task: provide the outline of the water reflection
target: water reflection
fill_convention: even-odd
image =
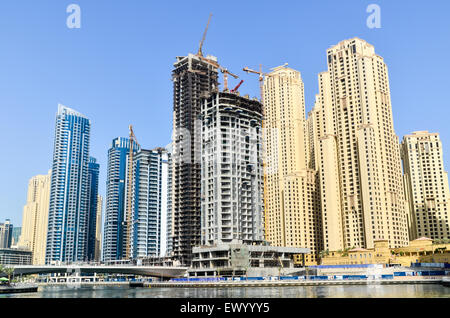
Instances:
[[[81,286],[73,285],[40,287],[38,293],[26,294],[0,295],[0,297],[41,298],[416,298],[441,297],[450,298],[450,288],[435,284],[399,285],[372,285],[335,286],[308,286],[274,287],[204,288],[130,288],[127,286],[116,286],[112,287],[104,286]]]

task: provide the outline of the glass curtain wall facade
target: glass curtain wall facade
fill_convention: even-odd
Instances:
[[[88,260],[95,260],[96,233],[97,235],[97,220],[98,198],[98,186],[99,180],[100,166],[95,158],[91,157],[89,163],[89,200],[88,198],[89,206],[88,234],[88,248],[87,252]]]
[[[167,226],[166,213],[168,206],[169,193],[168,186],[170,155],[164,148],[157,148],[153,150],[142,150],[137,153],[133,161],[133,172],[132,199],[133,213],[132,218],[133,222],[131,243],[132,241],[131,252],[133,259],[140,258],[164,256],[166,248],[166,242]]]
[[[56,121],[51,183],[48,228],[46,256],[46,264],[65,263],[87,260],[87,243],[89,196],[89,164],[90,120],[79,112],[59,104]]]
[[[124,238],[125,205],[126,184],[128,159],[130,147],[130,139],[119,137],[114,139],[108,152],[108,159],[106,192],[105,215],[104,232],[102,248],[103,251],[102,256],[103,261],[111,261],[123,259],[125,256],[125,251],[124,244],[126,240]],[[139,150],[139,146],[134,142],[133,149]]]

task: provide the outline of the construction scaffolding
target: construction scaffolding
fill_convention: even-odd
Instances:
[[[173,251],[174,257],[184,265],[190,265],[192,258],[192,247],[200,245],[201,239],[201,127],[199,117],[201,113],[202,97],[208,96],[218,89],[218,69],[214,64],[205,61],[197,55],[190,54],[184,57],[177,57],[177,61],[174,65],[173,75],[174,99],[174,128],[173,152],[172,207],[173,215],[172,223]],[[211,61],[217,63],[214,57],[206,57]]]

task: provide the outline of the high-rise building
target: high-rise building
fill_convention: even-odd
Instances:
[[[97,224],[98,194],[98,186],[99,180],[100,166],[97,162],[96,158],[90,157],[89,162],[89,166],[88,170],[89,174],[89,196],[88,201],[89,205],[88,212],[88,231],[87,256],[88,260],[94,260],[96,251]]]
[[[94,260],[98,262],[99,261],[101,260],[101,243],[102,223],[103,202],[103,197],[99,195],[97,197],[97,206],[96,225],[95,246],[95,251]]]
[[[310,158],[309,162],[309,166],[317,171],[319,176],[321,201],[323,246],[324,250],[333,251],[344,249],[343,236],[342,209],[341,191],[337,152],[337,139],[334,134],[334,127],[331,114],[332,114],[330,98],[331,96],[329,90],[324,91],[323,87],[329,87],[329,77],[327,72],[319,74],[320,94],[316,95],[315,105],[308,115],[309,147]]]
[[[438,133],[430,133],[427,131],[418,131],[404,137],[401,146],[405,184],[405,189],[410,208],[410,227],[411,241],[420,237],[426,237],[434,240],[450,238],[450,193],[447,173],[444,169],[442,143]]]
[[[127,241],[124,237],[124,227],[126,206],[125,203],[126,185],[130,147],[130,139],[120,137],[114,139],[108,152],[107,178],[106,185],[105,222],[104,223],[102,249],[102,260],[107,261],[121,260],[125,257],[126,249],[124,245]],[[133,148],[135,152],[141,148],[133,141]]]
[[[266,76],[263,87],[265,120],[264,122],[265,168],[264,176],[265,180],[265,187],[264,197],[266,213],[266,238],[272,245],[287,247],[304,247],[311,249],[311,254],[306,255],[305,264],[315,264],[319,252],[323,249],[320,201],[317,172],[309,164],[310,153],[307,122],[305,116],[304,86],[300,72],[284,66],[276,68]]]
[[[79,112],[59,104],[56,121],[50,196],[46,257],[46,263],[51,264],[63,262],[85,261],[87,257],[87,237],[89,213],[89,162],[90,120]]]
[[[165,256],[169,257],[172,256],[173,249],[172,248],[173,244],[172,229],[173,214],[172,205],[172,184],[173,176],[172,171],[173,167],[172,158],[172,144],[165,146],[168,153],[168,168],[167,191],[168,191],[167,198],[167,204],[166,219],[162,221],[166,224],[166,237],[165,239],[166,243],[165,252]]]
[[[158,148],[151,150],[146,150],[142,149],[133,157],[132,212],[131,249],[132,259],[163,256],[166,251],[166,242],[167,224],[166,222],[168,202],[170,193],[168,186],[170,155],[164,148]]]
[[[312,112],[315,117],[314,143],[317,148],[315,162],[319,167],[322,203],[322,213],[324,250],[341,250],[354,247],[373,248],[375,240],[387,239],[390,247],[399,247],[408,245],[408,209],[403,188],[399,141],[394,129],[387,67],[382,57],[376,54],[373,46],[357,37],[341,42],[327,50],[328,71],[319,74],[319,92],[315,106]]]
[[[204,58],[197,55],[189,54],[188,56],[178,57],[173,69],[174,96],[173,119],[173,154],[172,200],[173,218],[172,222],[173,252],[174,257],[184,265],[190,265],[192,258],[192,248],[201,244],[201,132],[202,122],[199,116],[201,112],[202,97],[207,97],[212,91],[217,89],[218,83],[218,70],[216,66],[205,61],[205,59],[216,63],[217,58],[210,56]]]
[[[201,217],[202,245],[209,245],[237,243],[250,245],[264,240],[263,177],[262,152],[262,106],[258,100],[251,100],[247,97],[242,97],[235,93],[217,92],[204,99],[201,116],[203,124],[202,131],[201,197]]]
[[[4,223],[0,223],[0,248],[9,248],[11,247],[12,239],[13,226],[8,218]]]
[[[18,246],[31,250],[33,258],[32,263],[35,265],[43,265],[45,263],[48,223],[49,201],[50,196],[51,174],[50,170],[47,175],[38,175],[30,179],[28,185],[27,202],[23,209],[22,226],[21,235],[19,239]]]

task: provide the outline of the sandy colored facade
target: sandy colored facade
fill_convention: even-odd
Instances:
[[[308,127],[305,117],[304,87],[300,72],[287,67],[278,67],[266,76],[263,89],[264,99],[264,132],[263,137],[265,150],[264,163],[264,171],[265,185],[264,194],[266,227],[266,239],[272,246],[295,247],[302,247],[311,249],[312,253],[304,260],[307,265],[316,263],[318,254],[323,249],[320,214],[320,199],[316,171],[308,167],[309,156],[307,131]]]
[[[418,131],[404,137],[401,145],[404,173],[405,191],[408,198],[411,213],[410,218],[410,234],[412,239],[423,236],[433,239],[450,239],[450,223],[449,219],[450,201],[450,193],[449,189],[448,176],[444,169],[442,143],[438,133],[430,133],[427,131]]]
[[[432,239],[423,237],[412,241],[405,247],[395,248],[391,249],[387,240],[378,240],[374,241],[374,248],[370,249],[357,248],[341,251],[332,251],[322,255],[321,265],[337,265],[360,264],[399,264],[403,266],[411,266],[411,263],[450,263],[450,244],[440,244],[434,243]]]
[[[323,238],[325,251],[342,250],[353,247],[371,249],[377,240],[387,240],[390,248],[408,245],[408,206],[404,195],[399,144],[398,138],[394,132],[387,66],[381,57],[375,54],[374,47],[361,39],[355,38],[341,42],[327,50],[328,71],[319,74],[319,90],[314,108],[310,113],[314,136],[310,139],[315,156],[313,162],[319,171],[322,203]]]
[[[103,202],[103,198],[100,194],[97,197],[97,214],[96,219],[97,217],[96,224],[96,230],[95,251],[95,261],[100,261],[101,257],[101,236],[102,220]]]
[[[23,209],[22,230],[21,235],[19,239],[18,246],[31,250],[33,255],[32,262],[35,265],[40,265],[45,264],[45,259],[47,236],[48,217],[51,176],[51,171],[46,175],[38,175],[31,178],[28,185],[27,202]]]

